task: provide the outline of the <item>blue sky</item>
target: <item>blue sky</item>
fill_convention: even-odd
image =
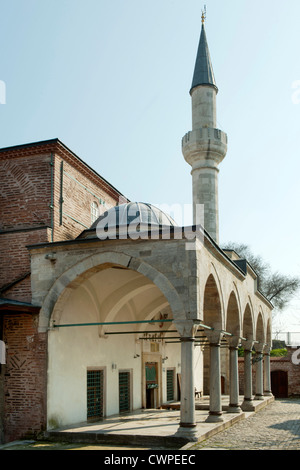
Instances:
[[[218,126],[228,134],[229,143],[227,156],[221,164],[219,178],[220,244],[232,241],[248,243],[255,253],[262,255],[274,269],[287,274],[300,275],[299,221],[300,173],[299,127],[300,121],[300,0],[205,0],[15,0],[0,0],[0,58],[0,80],[6,84],[6,104],[0,104],[0,148],[57,137],[130,199],[157,204],[192,204],[190,168],[181,155],[181,139],[191,128],[191,106],[189,93],[201,27],[201,10],[205,3],[207,7],[206,31],[219,93],[217,100]],[[285,318],[291,330],[300,331],[300,300],[293,300]]]

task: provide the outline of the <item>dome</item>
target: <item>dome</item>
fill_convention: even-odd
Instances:
[[[131,223],[135,228],[140,224],[140,228],[152,226],[177,226],[174,220],[164,212],[151,204],[134,202],[130,202],[116,206],[110,209],[103,214],[95,221],[91,227],[91,229],[95,229],[100,226],[110,228],[126,226],[127,228]]]

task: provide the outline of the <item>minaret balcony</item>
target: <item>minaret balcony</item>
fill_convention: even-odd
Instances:
[[[193,169],[200,166],[211,167],[216,167],[224,158],[227,152],[227,134],[218,129],[205,127],[207,128],[200,128],[189,132],[182,138],[182,150],[185,160],[191,165]]]

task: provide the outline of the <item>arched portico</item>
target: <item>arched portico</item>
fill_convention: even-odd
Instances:
[[[227,309],[226,322],[226,331],[231,335],[226,338],[229,344],[229,364],[230,386],[229,395],[230,395],[228,412],[239,413],[241,410],[239,404],[239,388],[238,365],[238,350],[240,343],[241,332],[240,319],[240,309],[235,291],[232,291],[229,297]]]
[[[203,349],[195,347],[195,343],[203,343],[203,337],[199,341],[195,338],[198,325],[209,344],[209,381],[210,409],[207,421],[222,421],[220,347],[225,337],[231,348],[241,335],[241,323],[243,317],[243,334],[252,322],[253,312],[248,309],[242,317],[241,306],[246,296],[247,288],[242,272],[236,272],[235,266],[228,262],[228,270],[203,247],[197,254],[186,250],[184,241],[131,242],[119,240],[109,243],[109,251],[104,242],[95,241],[91,245],[88,239],[77,245],[59,247],[56,264],[52,264],[49,273],[49,288],[45,292],[40,318],[40,331],[49,331],[48,409],[49,425],[83,421],[86,408],[86,372],[100,370],[108,392],[103,398],[106,416],[118,412],[117,405],[119,401],[117,380],[119,371],[126,376],[130,375],[131,404],[133,408],[143,407],[147,401],[145,366],[150,362],[149,371],[156,370],[157,385],[154,405],[160,405],[165,399],[166,382],[163,369],[173,369],[169,375],[181,373],[181,404],[180,431],[193,440],[196,425],[195,416],[195,393],[203,379],[203,372],[199,369],[196,375],[192,364],[197,364],[196,355],[202,356],[199,364],[203,365]],[[145,332],[152,334],[161,327],[147,323],[160,318],[170,320],[174,330],[175,344],[164,341],[164,355],[160,349],[146,351],[141,346],[151,344],[141,339]],[[237,405],[236,392],[238,383],[234,358],[231,363],[230,405]],[[51,262],[37,249],[36,263],[45,273]],[[75,323],[81,326],[76,329],[61,326]],[[52,249],[53,245],[44,249],[46,253]],[[38,286],[40,279],[36,277],[34,280]],[[76,346],[68,349],[70,343]],[[65,393],[65,383],[69,393]]]
[[[263,352],[265,345],[265,330],[264,325],[263,316],[261,311],[259,311],[258,316],[256,322],[256,340],[254,346],[255,351],[255,355],[254,362],[255,360],[256,380],[256,384],[255,399],[259,400],[263,400],[264,391],[263,368]]]
[[[50,317],[55,306],[57,310],[56,315],[57,317],[61,311],[63,305],[73,290],[81,284],[83,280],[88,279],[96,273],[110,268],[114,269],[123,268],[132,270],[145,276],[148,280],[148,286],[151,282],[156,285],[167,300],[172,310],[175,319],[181,320],[185,320],[185,312],[184,305],[179,295],[174,287],[168,279],[160,272],[150,265],[137,259],[122,253],[110,251],[111,252],[98,253],[88,257],[71,267],[56,280],[45,298],[40,312],[39,323],[39,327],[40,331],[46,331],[50,324]],[[146,286],[147,282],[143,281]]]
[[[270,357],[270,351],[272,348],[272,342],[271,325],[271,321],[272,320],[268,319],[266,331],[266,343],[264,349],[264,396],[273,396],[271,389],[271,378]]]
[[[209,382],[210,408],[209,415],[207,419],[208,422],[216,422],[223,421],[222,414],[221,391],[221,380],[220,357],[220,346],[222,337],[223,323],[223,314],[221,306],[221,299],[220,294],[214,275],[210,274],[206,282],[205,286],[203,304],[203,319],[206,326],[210,328],[205,331],[207,337],[210,345],[209,372]]]
[[[242,345],[244,349],[244,400],[241,407],[243,411],[251,411],[254,409],[253,398],[252,371],[252,352],[254,341],[254,335],[253,312],[250,300],[246,305],[243,317],[242,341]]]
[[[195,322],[186,319],[181,298],[169,280],[153,267],[134,258],[120,257],[118,253],[105,253],[85,259],[62,274],[53,285],[48,294],[43,305],[40,327],[50,326],[48,338],[49,357],[48,378],[48,426],[63,425],[84,420],[87,406],[86,399],[88,380],[85,374],[100,371],[107,393],[102,395],[104,416],[119,412],[117,407],[119,402],[117,376],[119,370],[123,375],[130,374],[131,409],[152,406],[159,406],[165,399],[166,388],[165,367],[162,369],[162,361],[168,361],[168,369],[181,374],[183,387],[181,391],[182,403],[186,405],[185,394],[194,399],[194,372],[190,365],[193,361],[187,351],[187,340],[190,336],[190,324]],[[175,344],[161,345],[161,332],[166,332],[171,325],[179,330],[174,332],[178,339],[183,338],[181,350]],[[191,423],[183,406],[181,412],[181,425],[188,427]],[[156,373],[155,383],[150,384],[147,374],[150,369]],[[188,407],[191,417],[194,413],[194,404]],[[192,337],[198,327],[192,327]],[[201,354],[199,348],[195,354]],[[194,357],[194,344],[192,353]]]

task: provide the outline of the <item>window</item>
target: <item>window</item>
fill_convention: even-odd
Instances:
[[[104,370],[88,370],[87,373],[87,418],[90,419],[100,418],[103,417],[103,406],[104,384]]]
[[[119,410],[121,414],[121,412],[130,411],[130,372],[128,371],[120,371],[119,374]]]
[[[99,215],[99,208],[97,203],[93,201],[91,205],[91,222],[92,224],[98,219]]]
[[[167,369],[167,377],[166,375],[167,383],[167,401],[173,401],[174,399],[174,369]]]

